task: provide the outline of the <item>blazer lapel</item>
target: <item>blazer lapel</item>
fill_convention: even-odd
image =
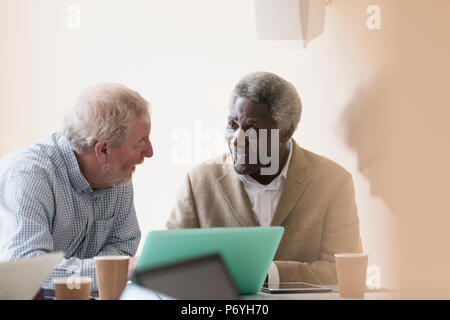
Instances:
[[[272,219],[271,226],[280,226],[290,214],[298,201],[299,201],[311,180],[311,176],[307,161],[303,150],[298,146],[296,142],[292,139],[294,149],[289,167],[285,185]]]
[[[224,170],[225,174],[217,180],[218,186],[222,193],[231,211],[243,227],[244,226],[260,226],[256,219],[246,192],[241,181],[237,176],[234,170],[230,164],[224,164]]]

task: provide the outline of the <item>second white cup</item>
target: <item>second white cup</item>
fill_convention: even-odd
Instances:
[[[338,254],[335,254],[335,258],[339,291],[340,296],[346,298],[364,298],[365,285],[366,279],[368,260],[368,254],[356,253],[342,253]]]

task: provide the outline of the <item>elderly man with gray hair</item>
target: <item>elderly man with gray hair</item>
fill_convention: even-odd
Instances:
[[[87,276],[93,278],[92,289],[96,290],[95,256],[114,255],[133,256],[136,252],[141,235],[134,207],[132,176],[136,166],[154,154],[149,138],[151,126],[148,102],[138,93],[120,84],[104,83],[90,88],[83,93],[75,107],[66,114],[62,134],[55,133],[45,140],[18,150],[0,160],[0,260],[10,260],[58,251],[64,252],[64,258],[44,284],[45,289],[53,289],[52,279],[56,277]],[[137,257],[131,257],[129,264],[129,279],[136,265]]]
[[[292,137],[299,123],[302,109],[301,101],[294,86],[275,74],[264,72],[250,73],[240,80],[232,92],[225,136],[230,152],[196,167],[186,174],[176,204],[167,223],[167,228],[189,228],[263,226],[283,226],[285,231],[274,260],[269,270],[268,282],[307,282],[317,284],[336,284],[337,280],[334,253],[360,252],[359,223],[351,174],[334,162],[300,147]]]

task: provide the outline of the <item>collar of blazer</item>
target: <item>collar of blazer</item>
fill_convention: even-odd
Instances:
[[[305,154],[302,148],[292,138],[292,142],[294,149],[289,167],[284,189],[281,195],[271,223],[272,226],[282,225],[283,221],[288,217],[296,204],[301,198],[308,185],[311,180],[311,174]],[[218,186],[224,196],[225,200],[233,213],[243,226],[258,226],[259,224],[256,219],[249,200],[242,183],[233,168],[230,161],[225,161],[224,167],[224,173],[217,181]],[[228,153],[227,158],[231,159]]]

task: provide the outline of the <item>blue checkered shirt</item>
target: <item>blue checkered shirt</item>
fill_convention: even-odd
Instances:
[[[109,255],[124,255],[133,256],[136,252],[141,235],[134,207],[133,186],[129,185],[93,190],[81,172],[74,153],[68,141],[61,134],[55,133],[42,142],[20,149],[0,160],[0,261],[5,261],[63,250],[65,258],[54,270],[45,282],[43,288],[53,289],[52,277],[86,276],[93,278],[92,289],[97,290],[94,256]]]

